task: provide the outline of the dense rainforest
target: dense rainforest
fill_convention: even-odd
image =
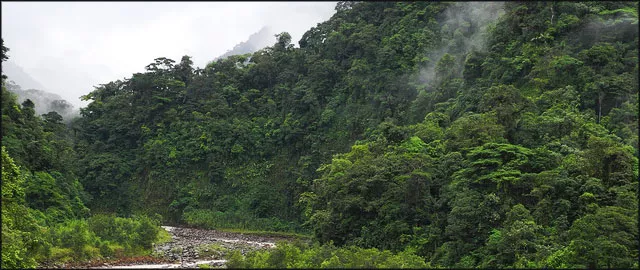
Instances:
[[[79,257],[147,246],[156,238],[157,224],[185,224],[200,227],[292,232],[313,235],[314,244],[284,244],[273,250],[231,255],[229,267],[436,267],[531,268],[638,267],[638,4],[634,2],[339,2],[332,18],[307,31],[295,47],[288,32],[276,35],[274,44],[257,52],[220,59],[197,69],[187,55],[178,62],[161,56],[130,78],[104,83],[82,98],[91,102],[66,127],[56,112],[35,116],[32,101],[16,104],[14,94],[2,89],[2,266],[33,266],[37,259],[67,252]],[[63,237],[68,228],[83,228],[84,249]],[[118,234],[105,232],[100,223],[127,224]],[[128,239],[126,229],[141,231]]]
[[[28,98],[21,105],[17,104],[17,96],[6,89],[3,75],[2,96],[2,264],[3,269],[42,267],[47,264],[87,260],[99,257],[140,255],[149,253],[151,245],[159,240],[160,220],[158,216],[134,215],[126,217],[117,217],[112,214],[92,214],[85,204],[90,198],[83,188],[75,171],[76,153],[73,147],[73,137],[63,122],[63,116],[53,111],[39,116],[35,114],[34,103]],[[2,60],[6,61],[8,48],[2,45]]]

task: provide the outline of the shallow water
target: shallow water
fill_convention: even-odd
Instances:
[[[209,264],[212,266],[222,266],[227,262],[218,254],[212,254],[201,257],[197,250],[199,246],[212,244],[216,243],[230,250],[239,250],[244,254],[251,250],[273,248],[276,246],[275,242],[283,239],[276,237],[267,237],[251,235],[246,235],[239,233],[219,232],[221,231],[177,227],[169,226],[160,226],[172,235],[172,241],[155,246],[154,251],[167,259],[175,262],[173,263],[144,264],[132,265],[105,265],[98,267],[93,267],[93,269],[152,269],[175,268],[198,268],[198,265],[205,264]]]
[[[152,269],[175,268],[197,268],[197,265],[204,264],[210,264],[220,266],[225,264],[227,260],[201,260],[194,263],[176,264],[147,264],[135,265],[113,266],[104,266],[91,268],[94,269]]]

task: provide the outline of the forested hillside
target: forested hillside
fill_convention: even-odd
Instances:
[[[76,165],[77,157],[74,148],[74,136],[63,122],[63,117],[55,111],[40,115],[35,114],[34,102],[27,98],[21,105],[17,103],[17,96],[6,89],[6,79],[3,73],[1,103],[2,123],[2,269],[19,269],[49,266],[69,262],[126,255],[130,256],[148,253],[153,242],[158,242],[159,220],[140,215],[121,218],[111,214],[103,215],[92,214],[85,204],[90,201],[90,195],[85,192],[76,173]],[[8,50],[2,42],[2,62],[8,59]]]
[[[18,104],[30,99],[34,104],[34,112],[39,115],[46,114],[50,112],[55,112],[62,116],[65,123],[69,123],[72,118],[79,116],[79,112],[73,105],[56,94],[36,89],[32,89],[24,90],[21,86],[10,81],[7,81],[5,85],[8,91],[16,95]]]
[[[46,217],[90,215],[113,213],[123,216],[160,214],[165,222],[203,227],[312,233],[317,246],[282,246],[270,253],[235,254],[230,261],[235,267],[398,267],[395,256],[369,265],[359,259],[381,250],[401,253],[411,267],[555,267],[638,267],[638,5],[634,2],[454,2],[338,2],[334,16],[306,32],[295,49],[287,32],[276,35],[273,45],[257,52],[218,60],[201,69],[195,69],[188,55],[177,61],[161,57],[127,79],[104,83],[82,98],[91,102],[67,129],[54,114],[36,117],[30,104],[17,105],[3,88],[3,244],[5,237],[5,150],[17,163],[34,173],[25,183],[26,206],[46,212]],[[49,191],[44,182],[53,177],[71,187],[60,192],[61,210],[46,210],[53,202],[36,196]],[[52,144],[32,138],[55,138]]]

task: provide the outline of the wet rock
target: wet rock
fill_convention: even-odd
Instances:
[[[172,236],[172,241],[154,246],[154,252],[159,256],[178,264],[182,268],[197,268],[196,261],[211,260],[215,263],[211,266],[221,266],[224,264],[221,252],[217,251],[209,253],[209,249],[202,250],[209,255],[203,255],[198,252],[198,247],[215,243],[229,250],[240,250],[243,255],[252,250],[271,248],[275,247],[275,242],[281,240],[286,240],[285,238],[275,237],[267,237],[225,232],[220,232],[215,230],[211,230],[163,226]]]

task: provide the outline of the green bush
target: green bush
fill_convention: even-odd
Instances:
[[[57,262],[68,262],[72,260],[74,256],[74,252],[69,248],[64,248],[55,247],[51,248],[51,253],[49,259],[50,259]]]
[[[409,251],[400,252],[395,254],[388,250],[381,251],[375,248],[366,249],[354,246],[349,246],[337,248],[331,244],[319,246],[320,245],[309,246],[305,244],[280,242],[274,250],[262,250],[249,252],[244,258],[238,251],[230,253],[227,257],[227,267],[232,268],[423,268],[427,267],[424,258],[416,255]]]
[[[86,220],[69,220],[69,221],[59,224],[52,228],[51,232],[52,242],[55,247],[62,248],[69,248],[73,253],[74,260],[83,260],[101,256],[99,255],[99,249],[95,248],[95,247],[100,245],[101,240],[94,232],[89,229],[89,226]]]
[[[135,230],[137,233],[138,238],[136,242],[145,249],[149,249],[152,248],[152,244],[158,239],[160,229],[157,221],[150,218],[146,216],[138,216],[133,218],[137,225]]]
[[[102,240],[108,241],[114,243],[118,243],[125,247],[128,250],[132,248],[135,244],[136,232],[135,228],[136,226],[132,220],[123,218],[116,217],[113,215],[95,215],[87,220],[92,231],[96,233]]]
[[[112,243],[120,245],[128,252],[132,252],[138,250],[150,249],[153,243],[157,240],[160,229],[158,225],[158,221],[152,219],[146,216],[136,216],[132,218],[123,218],[112,215],[107,215],[101,214],[91,217],[88,221],[89,226],[93,232],[103,240]]]
[[[202,256],[209,256],[213,255],[216,257],[223,256],[227,254],[230,250],[226,247],[221,244],[217,243],[211,243],[213,244],[208,244],[202,245],[197,247],[198,254]]]
[[[239,250],[233,250],[227,257],[226,267],[232,269],[245,268],[249,268],[245,262],[245,258],[242,255]]]
[[[103,257],[110,258],[116,258],[123,257],[125,253],[124,254],[125,250],[124,247],[118,244],[109,243],[108,241],[103,241],[99,246],[100,253]]]
[[[84,261],[98,258],[130,256],[145,254],[150,251],[152,244],[157,240],[159,230],[158,221],[144,216],[129,218],[122,218],[111,215],[96,215],[86,220],[70,220],[55,225],[48,230],[42,241],[46,250],[38,251],[43,254],[39,261],[67,262],[71,260],[76,261]]]

